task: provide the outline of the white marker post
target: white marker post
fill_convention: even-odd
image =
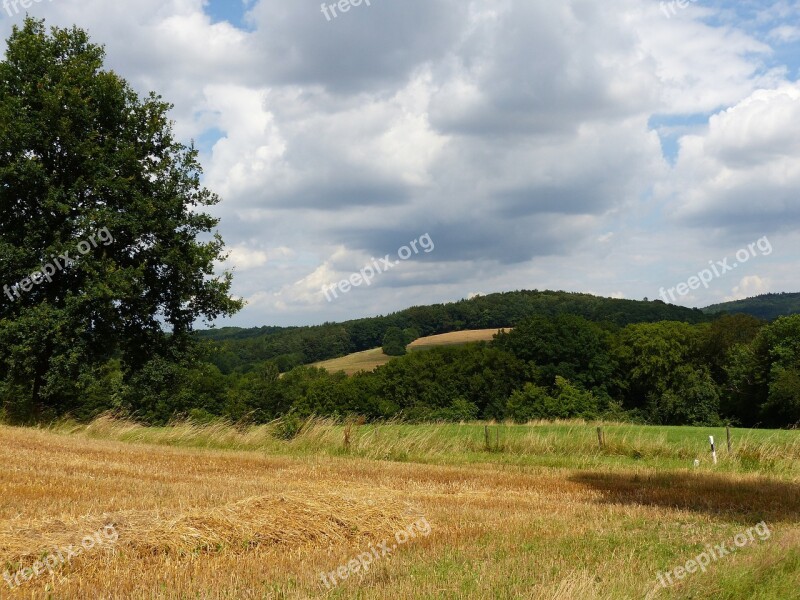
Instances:
[[[714,438],[713,436],[709,436],[709,438],[711,446],[711,450],[713,461],[713,462],[716,466],[717,463],[717,456],[715,447]]]

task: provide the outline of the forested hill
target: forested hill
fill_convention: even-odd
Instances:
[[[644,322],[673,321],[696,323],[712,319],[699,310],[665,304],[661,300],[643,301],[604,298],[587,294],[533,290],[491,294],[451,303],[414,307],[388,315],[316,326],[298,327],[224,328],[197,332],[199,337],[219,342],[213,361],[223,372],[246,371],[267,360],[273,360],[281,371],[287,371],[296,366],[341,356],[381,346],[389,328],[409,329],[415,336],[426,336],[463,330],[512,327],[522,320],[533,316],[578,315],[592,321],[611,323],[620,326]]]
[[[707,314],[712,314],[725,312],[730,313],[744,313],[765,320],[771,321],[781,316],[787,316],[800,313],[800,293],[780,293],[776,294],[765,294],[741,300],[712,305],[701,310]]]

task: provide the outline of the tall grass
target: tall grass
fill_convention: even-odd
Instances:
[[[415,461],[501,461],[522,462],[539,457],[557,459],[567,466],[638,461],[688,467],[697,459],[703,468],[712,467],[707,435],[717,435],[719,470],[742,471],[763,471],[793,475],[800,473],[796,462],[800,459],[800,431],[733,430],[733,447],[730,453],[725,447],[724,429],[680,427],[653,427],[610,423],[602,424],[577,421],[537,422],[521,425],[491,423],[445,424],[407,424],[395,422],[365,425],[351,420],[343,423],[330,418],[310,417],[296,431],[280,420],[261,425],[241,426],[223,421],[200,423],[189,421],[177,422],[165,427],[150,427],[104,414],[87,425],[64,421],[51,427],[56,432],[81,435],[91,438],[159,445],[262,452],[278,454],[320,453],[353,456],[376,460]],[[595,431],[601,425],[605,434],[604,446],[600,447]]]

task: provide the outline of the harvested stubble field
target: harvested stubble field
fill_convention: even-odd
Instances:
[[[352,375],[361,371],[371,372],[378,367],[386,364],[394,357],[384,354],[382,348],[376,348],[351,354],[343,357],[321,361],[313,364],[312,366],[324,368],[332,373],[340,371],[344,371],[347,375]],[[442,346],[454,346],[483,341],[491,341],[500,329],[485,329],[460,331],[420,338],[408,345],[408,351],[424,350]]]
[[[800,444],[797,432],[735,432],[743,454],[725,455],[716,469],[704,462],[698,470],[676,466],[692,458],[705,431],[607,426],[608,448],[590,448],[594,427],[575,423],[490,428],[490,446],[485,446],[483,425],[355,427],[313,420],[291,441],[276,440],[271,426],[243,429],[222,425],[147,428],[103,418],[88,427],[66,424],[47,430],[0,427],[0,561],[11,574],[109,524],[119,533],[115,544],[89,550],[51,573],[44,572],[13,591],[3,582],[1,598],[544,598],[553,599],[696,598],[800,598]],[[771,537],[753,542],[664,590],[657,585],[657,574],[684,564],[710,544],[726,542],[762,520],[770,527]],[[430,535],[412,539],[332,589],[326,589],[319,574],[334,571],[422,516],[431,524]]]

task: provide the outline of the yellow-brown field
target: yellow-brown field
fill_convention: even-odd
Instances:
[[[389,362],[393,357],[384,354],[382,348],[376,348],[369,350],[355,353],[342,357],[314,363],[312,366],[324,368],[332,373],[343,371],[349,376],[361,371],[370,371]]]
[[[109,524],[119,533],[115,544],[89,550],[49,575],[46,571],[12,591],[2,582],[0,598],[499,598],[598,599],[635,598],[732,598],[724,590],[751,588],[757,598],[790,598],[800,587],[800,486],[794,477],[766,479],[755,475],[607,468],[588,470],[556,469],[486,462],[460,465],[426,465],[314,454],[294,455],[178,448],[93,439],[83,432],[68,434],[0,426],[0,572],[30,566],[55,546],[64,547]],[[685,563],[706,545],[722,543],[762,519],[771,527],[771,538],[747,546],[665,591],[657,587],[656,572]],[[320,578],[385,540],[395,544],[394,534],[422,517],[432,526],[428,536],[419,535],[329,590]]]
[[[370,350],[354,353],[343,357],[320,361],[311,366],[326,368],[331,373],[343,371],[349,376],[361,371],[370,371],[389,362],[393,357],[384,354],[381,348],[376,348]],[[408,350],[417,350],[426,349],[438,346],[459,345],[481,341],[490,341],[498,331],[497,329],[486,329],[484,330],[475,330],[461,331],[425,337],[417,339],[408,346]]]
[[[482,341],[491,341],[494,336],[498,333],[499,329],[483,329],[481,330],[470,330],[460,331],[437,335],[429,336],[417,339],[407,347],[411,350],[438,346],[457,345]]]

